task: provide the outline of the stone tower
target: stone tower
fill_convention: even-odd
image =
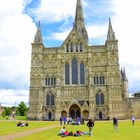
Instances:
[[[125,70],[120,70],[118,50],[118,41],[115,36],[111,23],[111,21],[109,18],[109,24],[106,42],[104,45],[88,45],[88,34],[85,26],[83,13],[81,0],[77,0],[75,19],[73,27],[71,31],[64,41],[62,45],[56,48],[48,48],[43,45],[42,37],[41,32],[40,22],[39,21],[37,32],[35,36],[34,42],[32,44],[32,52],[30,80],[30,89],[29,106],[28,119],[41,120],[58,120],[60,116],[65,117],[72,117],[74,120],[78,117],[85,119],[92,118],[100,119],[104,119],[113,118],[114,114],[120,119],[126,116],[123,111],[125,105],[124,100],[126,100],[128,93],[128,79],[127,81]]]

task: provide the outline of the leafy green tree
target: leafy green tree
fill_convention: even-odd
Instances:
[[[12,112],[10,107],[4,107],[4,111],[3,112],[7,115],[9,116],[11,113]]]
[[[6,117],[6,112],[7,111],[3,110],[2,115],[2,117]]]
[[[27,111],[27,107],[25,103],[23,101],[21,102],[20,103],[17,108],[17,114],[19,114],[21,116],[25,116]]]

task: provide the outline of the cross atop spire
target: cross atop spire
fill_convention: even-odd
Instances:
[[[115,40],[116,40],[114,31],[113,30],[111,22],[111,19],[109,17],[109,25],[108,30],[107,39],[108,41]]]
[[[34,43],[37,44],[42,44],[43,42],[42,41],[42,37],[40,25],[40,21],[39,20],[37,31],[34,39]]]

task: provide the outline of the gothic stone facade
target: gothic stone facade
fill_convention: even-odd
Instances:
[[[78,117],[86,119],[90,118],[103,119],[114,118],[112,117],[116,116],[120,119],[130,118],[133,112],[138,118],[140,115],[140,111],[133,109],[139,107],[139,99],[132,99],[128,98],[128,81],[125,73],[125,69],[120,69],[119,63],[118,48],[118,40],[116,40],[110,20],[109,19],[109,24],[107,37],[106,41],[104,45],[88,45],[88,34],[85,27],[84,23],[84,19],[81,2],[80,0],[77,0],[76,13],[75,18],[75,22],[73,28],[61,46],[56,48],[47,48],[43,46],[41,31],[39,23],[37,32],[35,38],[34,42],[32,44],[32,58],[31,62],[30,85],[29,109],[28,116],[27,114],[28,119],[41,120],[59,120],[60,116],[68,116],[74,118]]]

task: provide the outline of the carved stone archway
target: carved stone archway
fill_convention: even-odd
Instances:
[[[81,118],[81,110],[78,105],[74,104],[70,107],[69,112],[69,116],[73,118],[71,119],[76,119],[77,117]]]
[[[89,115],[89,111],[85,110],[83,112],[83,118],[84,120],[88,120]]]

